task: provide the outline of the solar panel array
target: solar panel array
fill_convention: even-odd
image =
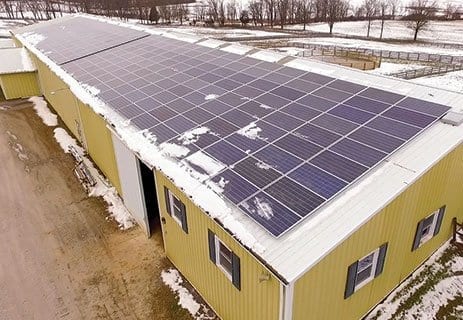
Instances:
[[[38,43],[36,47],[58,64],[62,64],[118,45],[148,36],[149,34],[145,32],[131,29],[107,23],[103,23],[92,19],[77,16],[61,20],[59,23],[52,22],[34,26],[33,32],[46,36],[46,39]]]
[[[139,129],[147,130],[156,136],[158,143],[168,142],[182,145],[191,151],[182,161],[193,166],[188,157],[201,152],[224,164],[223,170],[211,177],[211,181],[223,188],[223,195],[274,236],[281,236],[347,187],[393,152],[412,139],[448,111],[449,107],[313,73],[159,36],[152,35],[66,64],[62,67],[80,81],[100,89],[99,97]],[[186,143],[181,136],[192,129],[208,127],[208,132],[195,136]]]

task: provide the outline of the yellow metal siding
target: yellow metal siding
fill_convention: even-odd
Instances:
[[[31,56],[38,70],[38,74],[42,93],[72,133],[80,142],[84,142],[84,139],[81,127],[80,118],[78,112],[77,100],[65,83],[39,59],[34,56],[31,52]]]
[[[119,194],[122,194],[119,178],[118,171],[111,134],[109,130],[106,126],[106,121],[100,116],[94,113],[94,111],[84,104],[79,101],[78,104],[82,120],[83,128],[85,134],[88,153],[96,164],[117,190]]]
[[[0,82],[4,95],[7,100],[13,99],[24,98],[40,95],[40,91],[37,78],[37,74],[34,72],[27,72],[23,73],[18,73],[6,74],[0,75]]]
[[[272,276],[269,281],[259,282],[259,275],[269,273],[259,262],[234,239],[196,206],[161,173],[156,172],[157,187],[161,210],[161,216],[165,218],[166,222],[163,226],[163,232],[166,254],[173,263],[223,319],[254,320],[273,320],[279,318],[280,286],[279,280]],[[210,261],[208,245],[208,228],[212,231],[240,258],[241,282],[241,291],[235,288],[232,283],[219,268]],[[164,195],[164,186],[168,187],[186,206],[188,227],[189,233],[185,233],[179,224],[167,214]]]
[[[452,217],[463,218],[463,198],[462,194],[463,168],[463,146],[459,146],[436,165],[379,213],[341,244],[296,282],[293,307],[293,319],[358,319],[380,301],[450,237]],[[359,289],[351,296],[345,300],[344,295],[348,266],[385,243],[389,242],[383,273],[378,277]],[[447,205],[440,233],[415,251],[411,251],[413,241],[418,222],[443,205]]]

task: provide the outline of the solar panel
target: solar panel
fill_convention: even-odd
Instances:
[[[78,16],[62,20],[58,23],[40,24],[34,28],[34,32],[42,35],[46,38],[35,46],[58,64],[62,64],[121,44],[148,36],[148,33],[123,27],[108,23],[104,23],[91,19]]]
[[[99,97],[141,130],[148,130],[157,137],[157,143],[181,144],[189,149],[190,153],[201,152],[222,163],[226,169],[210,177],[210,183],[215,183],[225,197],[275,237],[282,235],[335,196],[443,115],[448,107],[313,73],[301,71],[271,63],[155,35],[143,38],[66,64],[62,67],[80,81],[100,89]],[[208,130],[187,143],[180,138],[186,131],[204,126]]]

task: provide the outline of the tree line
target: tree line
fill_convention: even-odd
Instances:
[[[236,24],[274,27],[278,26],[282,29],[289,24],[301,24],[304,31],[308,23],[315,22],[326,22],[332,34],[335,22],[351,20],[367,20],[366,36],[370,37],[371,24],[373,20],[380,20],[381,26],[379,38],[383,37],[385,21],[397,19],[399,15],[406,21],[406,26],[413,30],[415,41],[419,31],[426,27],[429,21],[438,17],[442,19],[460,19],[463,13],[463,8],[449,3],[443,8],[438,8],[436,2],[429,0],[410,0],[404,3],[400,0],[365,0],[359,5],[355,7],[351,6],[349,0],[251,0],[246,7],[242,7],[241,3],[236,0],[206,0],[202,3],[189,4],[170,4],[174,1],[180,2],[184,0],[0,0],[0,11],[5,12],[8,18],[26,18],[26,13],[32,14],[33,18],[38,20],[56,18],[66,12],[78,12],[102,15],[124,19],[134,18],[143,23],[171,23],[175,21],[182,23],[187,20],[193,25],[199,22],[209,25],[223,26]]]

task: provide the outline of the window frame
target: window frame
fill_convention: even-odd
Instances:
[[[166,186],[164,186],[164,194],[166,210],[169,216],[181,227],[183,231],[187,234],[189,233],[188,228],[187,216],[187,212],[186,207],[183,201],[173,192]]]
[[[422,220],[424,224],[427,220],[432,217],[432,221],[430,225],[425,228],[422,229],[421,232],[418,248],[420,247],[434,237],[434,233],[436,229],[438,217],[441,210],[442,209],[438,209],[432,213]],[[424,236],[423,234],[423,230],[425,229],[429,230],[428,231]]]
[[[215,250],[215,258],[216,264],[222,271],[230,281],[232,281],[233,275],[233,260],[232,262],[233,251],[222,241],[220,239],[216,234],[214,238]],[[231,268],[229,271],[221,262],[221,246],[228,250],[230,254],[230,259],[227,259],[225,255],[224,257],[230,264]]]
[[[371,281],[375,278],[376,270],[378,266],[378,263],[380,247],[379,247],[363,257],[357,261],[359,267],[362,260],[364,260],[372,255],[373,255],[373,258],[371,264],[370,264],[366,267],[362,269],[358,267],[356,271],[355,278],[354,292],[358,290]],[[358,274],[365,270],[371,266],[371,268],[370,275],[366,278],[358,282]]]
[[[175,202],[176,199],[179,202],[183,202],[176,196],[175,196],[171,190],[168,190],[169,200],[171,211],[171,215],[173,219],[174,220],[182,227],[183,227],[182,218],[181,216],[179,217],[176,211],[176,208],[181,214],[182,210],[182,209],[177,206]],[[187,212],[183,213],[186,214],[186,213]]]

